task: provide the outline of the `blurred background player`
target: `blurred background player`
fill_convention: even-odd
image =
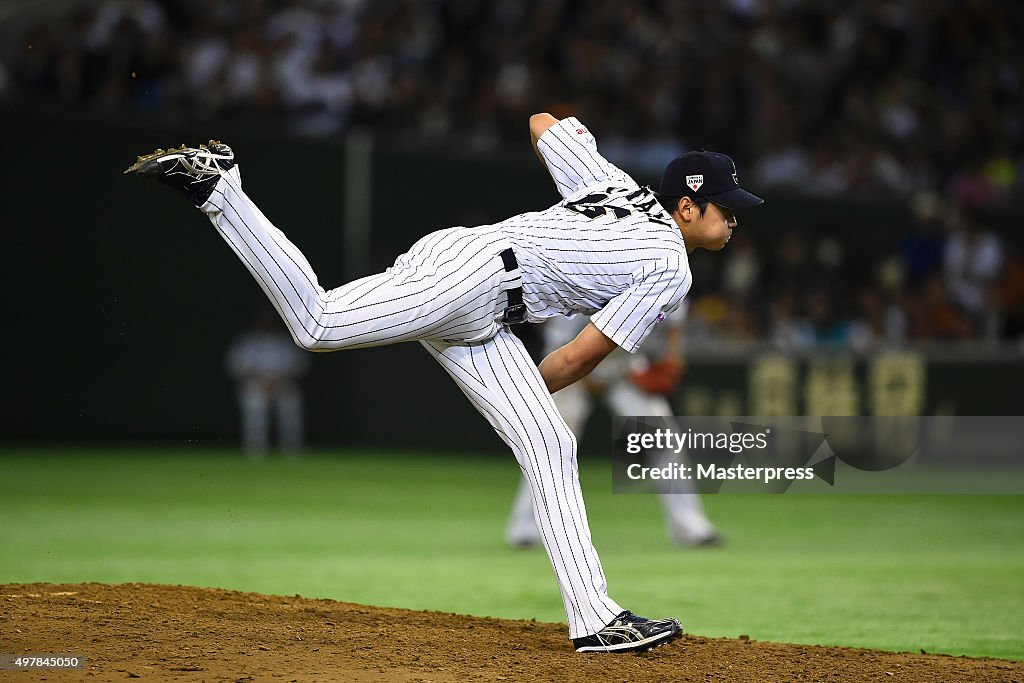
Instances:
[[[666,395],[672,393],[685,368],[682,353],[683,334],[688,306],[685,300],[651,335],[640,352],[632,356],[620,350],[614,351],[586,378],[553,394],[557,408],[577,438],[581,439],[596,399],[603,399],[613,416],[648,416],[669,417],[675,414]],[[719,545],[722,539],[708,519],[692,483],[688,481],[673,481],[670,488],[659,495],[664,510],[668,534],[680,546]],[[506,540],[512,546],[525,548],[537,546],[541,541],[535,520],[529,488],[521,478],[506,531]],[[542,325],[545,356],[575,338],[589,322],[589,316],[579,315],[573,318],[555,317]],[[652,456],[652,466],[659,467],[686,460],[685,452],[663,451]]]
[[[227,371],[236,382],[242,426],[242,448],[249,457],[264,457],[270,449],[271,413],[275,414],[280,451],[294,457],[301,452],[303,444],[303,404],[299,381],[308,369],[308,359],[294,344],[272,312],[261,309],[252,326],[238,336],[231,346],[227,356]]]

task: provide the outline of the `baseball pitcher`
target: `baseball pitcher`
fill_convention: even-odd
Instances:
[[[325,291],[303,253],[267,219],[245,192],[234,154],[228,146],[212,140],[207,146],[156,151],[137,160],[126,172],[159,181],[180,191],[202,211],[267,294],[299,347],[319,353],[417,340],[445,370],[513,452],[530,487],[536,523],[555,572],[568,619],[569,635],[577,652],[623,652],[648,650],[677,638],[682,630],[677,619],[647,619],[630,613],[610,597],[603,569],[592,540],[578,477],[576,439],[557,410],[551,394],[587,376],[616,347],[635,353],[651,331],[678,307],[692,283],[687,253],[697,248],[723,249],[736,225],[733,211],[764,201],[740,188],[734,163],[723,154],[696,151],[674,159],[666,168],[658,195],[635,181],[600,155],[592,133],[573,116],[560,121],[545,113],[529,119],[534,149],[551,174],[563,200],[542,211],[524,213],[492,225],[447,228],[425,235],[385,271]],[[591,316],[581,334],[535,365],[509,325],[578,313]]]

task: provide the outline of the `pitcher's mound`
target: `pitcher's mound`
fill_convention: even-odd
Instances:
[[[1024,681],[1024,663],[1000,660],[912,654],[685,636],[671,644],[641,655],[574,654],[563,625],[372,607],[338,602],[197,588],[138,584],[14,585],[0,585],[0,630],[4,654],[59,654],[83,656],[84,670],[22,674],[34,680],[115,680],[123,679],[233,681],[276,679],[286,681],[731,681]]]

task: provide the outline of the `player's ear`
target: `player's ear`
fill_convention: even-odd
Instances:
[[[693,201],[688,197],[684,196],[677,200],[677,210],[681,216],[686,216],[688,210],[693,207]]]

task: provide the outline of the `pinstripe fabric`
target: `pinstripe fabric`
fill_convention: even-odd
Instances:
[[[595,138],[585,126],[575,117],[567,117],[550,128],[538,141],[538,148],[562,198],[567,200],[580,189],[604,182],[632,189],[638,189],[638,185],[630,176],[601,156],[598,152]]]
[[[640,188],[634,180],[600,155],[593,137],[580,121],[571,116],[550,127],[538,140],[538,148],[564,201],[544,211],[521,214],[499,224],[512,243],[523,274],[525,300],[531,321],[581,312],[592,316],[592,322],[607,336],[628,351],[634,353],[656,324],[677,307],[692,283],[685,245],[679,230],[648,188]]]
[[[308,261],[280,230],[273,226],[241,189],[236,167],[219,182],[208,202],[201,207],[270,298],[299,346],[315,352],[374,346],[428,338],[465,342],[493,337],[500,325],[496,320],[507,301],[502,292],[520,284],[519,272],[506,272],[498,254],[510,244],[496,227],[452,228],[431,233],[417,242],[385,272],[359,279],[327,292],[320,285]]]
[[[599,397],[615,417],[654,416],[672,418],[673,411],[667,397],[644,393],[628,379],[629,372],[658,357],[665,343],[665,333],[672,327],[679,327],[685,324],[688,306],[685,300],[647,340],[643,353],[647,358],[632,357],[620,351],[613,351],[588,377],[605,386]],[[697,489],[691,480],[668,482],[660,498],[670,532],[676,539],[697,540],[711,536],[716,531],[705,514]],[[581,437],[598,398],[579,382],[557,392],[553,397],[557,409],[574,434]],[[506,530],[506,539],[512,544],[535,541],[539,538],[533,515],[530,486],[524,477],[518,488]],[[584,315],[571,319],[555,317],[543,324],[544,356],[573,340],[589,322]],[[691,466],[685,451],[678,454],[666,449],[651,455],[650,466],[662,467],[675,462]]]
[[[560,415],[539,373],[519,340],[505,328],[491,339],[467,345],[451,345],[429,340],[421,342],[440,363],[514,453],[533,494],[534,512],[544,546],[552,562],[565,606],[572,638],[596,633],[622,611],[622,607],[608,597],[606,579],[592,541],[578,478],[575,437]]]

